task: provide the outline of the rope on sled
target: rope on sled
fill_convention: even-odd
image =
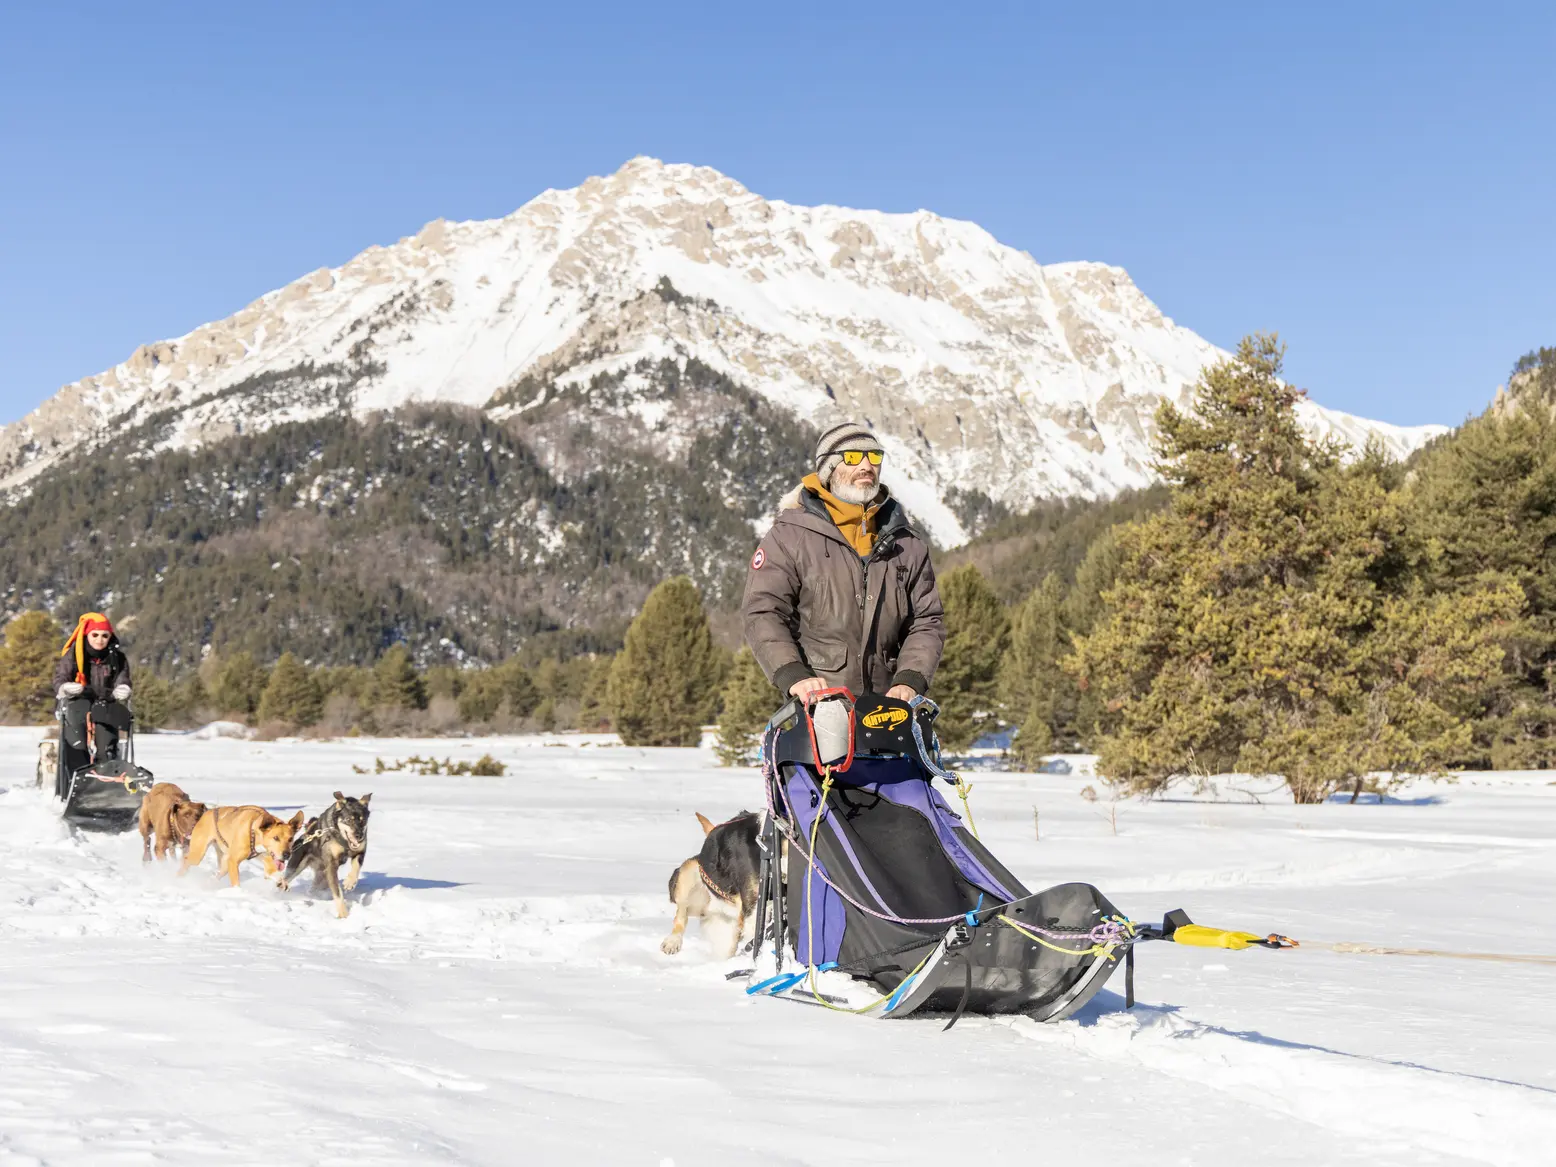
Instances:
[[[1068,948],[1048,941],[1037,933],[1047,931],[1022,924],[1001,913],[996,919],[1030,940],[1050,950],[1074,957],[1098,955],[1111,959],[1114,950],[1123,945],[1132,946],[1136,940],[1136,930],[1133,922],[1121,916],[1107,916],[1087,933],[1074,938],[1089,940],[1092,946],[1084,949]]]
[[[869,916],[887,922],[909,926],[950,924],[965,920],[969,913],[963,912],[944,917],[930,918],[909,918],[871,908],[840,887],[822,870],[816,870],[815,849],[821,817],[830,811],[826,800],[831,788],[831,771],[826,768],[816,815],[809,837],[809,849],[801,848],[797,839],[790,835],[791,845],[800,850],[807,867],[806,886],[806,913],[810,919],[810,882],[812,873],[850,905]],[[773,781],[766,782],[767,812],[781,823],[796,821],[798,816],[783,784],[775,775]],[[1100,943],[1094,935],[1096,928],[1085,930],[1053,930],[1029,924],[1018,926],[1057,941],[1086,941],[1092,944]],[[786,816],[779,816],[770,793],[776,784],[779,789]],[[1131,943],[1137,940],[1133,922],[1126,921]],[[1061,949],[1074,954],[1076,949]],[[1115,940],[1115,944],[1126,942]]]

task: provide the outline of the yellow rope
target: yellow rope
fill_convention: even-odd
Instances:
[[[931,950],[896,988],[859,1007],[847,1007],[835,1005],[820,995],[815,982],[817,970],[813,964],[810,969],[809,987],[817,1002],[825,1007],[834,1011],[856,1014],[867,1012],[888,1000],[901,989],[901,984],[911,980],[924,967],[936,949]]]
[[[968,796],[972,787],[971,783],[959,775],[957,783],[957,792],[962,803],[969,828],[975,839],[979,838],[978,832],[973,817]]]
[[[1012,928],[1025,937],[1050,950],[1074,957],[1082,957],[1099,954],[1110,958],[1115,944],[1093,944],[1085,949],[1074,949],[1051,943],[1002,913],[996,919]]]

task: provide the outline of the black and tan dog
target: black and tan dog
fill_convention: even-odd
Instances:
[[[671,873],[668,896],[677,909],[671,931],[661,944],[662,952],[673,955],[681,951],[683,934],[690,918],[697,918],[717,957],[724,960],[734,955],[751,921],[758,895],[760,852],[757,840],[760,823],[760,815],[746,811],[717,826],[699,812],[696,816],[706,835],[700,853],[682,863]]]
[[[332,794],[336,801],[316,818],[310,820],[294,843],[278,886],[284,892],[294,879],[305,870],[313,870],[315,888],[322,883],[328,886],[335,904],[338,918],[345,918],[349,911],[342,892],[352,890],[358,881],[367,846],[367,833],[371,792],[355,799],[337,791]],[[339,867],[349,861],[349,868],[345,880],[340,880]]]

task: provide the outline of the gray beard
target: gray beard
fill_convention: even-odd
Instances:
[[[835,481],[829,490],[836,497],[845,502],[857,505],[867,505],[874,501],[880,490],[880,484],[865,486],[854,484],[845,484]]]

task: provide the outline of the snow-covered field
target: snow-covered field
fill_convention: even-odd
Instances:
[[[143,868],[138,836],[73,835],[31,787],[35,730],[0,730],[0,1163],[392,1163],[809,1164],[1086,1161],[1122,1155],[1169,1164],[1552,1164],[1556,1149],[1556,966],[1303,951],[1218,952],[1159,944],[1141,949],[1136,1010],[1108,991],[1075,1022],[1047,1026],[969,1016],[945,1035],[937,1018],[874,1022],[742,995],[693,933],[679,958],[658,952],[671,915],[665,889],[671,866],[700,845],[694,810],[720,820],[760,799],[753,772],[719,770],[702,750],[635,750],[581,737],[301,744],[144,737],[140,760],[202,800],[318,810],[333,790],[374,793],[370,854],[347,921],[301,885],[283,896],[254,869],[231,890],[210,868],[176,881],[173,866]],[[1457,785],[1416,785],[1398,803],[1298,808],[1272,801],[1119,803],[1083,801],[1084,776],[978,775],[972,803],[982,837],[1030,885],[1088,879],[1140,920],[1182,905],[1200,922],[1317,940],[1470,951],[1556,954],[1556,787],[1545,774],[1466,775]],[[510,764],[504,779],[353,773],[413,753],[472,758],[488,750]]]

